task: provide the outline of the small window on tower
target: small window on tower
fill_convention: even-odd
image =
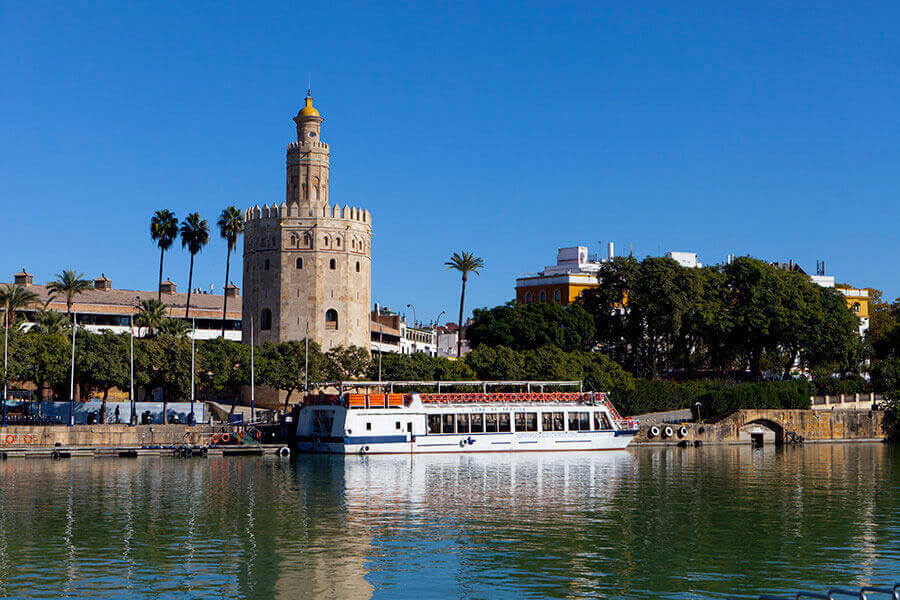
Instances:
[[[302,257],[298,257],[296,260],[296,268],[298,269],[302,269],[303,267],[303,261]]]
[[[260,319],[260,330],[270,330],[272,325],[272,316],[271,312],[268,308],[264,308],[261,312]]]
[[[271,269],[270,268],[270,261],[269,259],[265,259],[264,265],[264,269],[267,270]]]
[[[336,268],[336,263],[335,259],[330,259],[329,266],[331,270],[335,270]]]
[[[356,263],[356,272],[359,273],[360,271],[360,263],[358,260]]]
[[[341,238],[336,238],[336,245],[337,247],[341,247]]]

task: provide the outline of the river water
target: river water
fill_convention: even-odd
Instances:
[[[158,598],[636,598],[755,598],[761,592],[900,581],[900,450],[885,444],[753,449],[749,447],[643,448],[620,452],[378,457],[301,456],[294,459],[264,458],[11,459],[0,464],[0,595],[13,597]]]

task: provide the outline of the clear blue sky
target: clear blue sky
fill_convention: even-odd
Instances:
[[[197,210],[213,224],[221,208],[284,200],[284,158],[310,74],[317,106],[325,118],[323,137],[332,147],[331,200],[369,208],[375,219],[373,298],[397,310],[415,302],[420,320],[431,320],[443,309],[455,320],[459,281],[441,265],[453,250],[469,249],[484,257],[487,268],[469,286],[467,308],[499,304],[513,297],[515,276],[553,263],[557,247],[611,240],[642,255],[671,250],[698,251],[704,263],[721,263],[728,252],[775,260],[794,258],[811,272],[821,257],[840,281],[883,288],[890,299],[900,295],[900,270],[896,269],[900,167],[900,6],[896,2],[854,3],[622,3],[555,6],[553,2],[453,5],[301,3],[286,4],[112,3],[99,6],[0,1],[0,193],[4,218],[0,281],[25,265],[41,283],[63,268],[111,276],[115,287],[154,289],[159,256],[148,235],[148,217],[160,207],[182,215]],[[196,261],[195,285],[222,289],[225,248],[217,236]],[[188,257],[179,247],[168,253],[165,273],[186,288]]]

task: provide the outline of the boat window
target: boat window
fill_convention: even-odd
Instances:
[[[366,425],[366,430],[371,432],[372,426],[371,422],[367,422]]]
[[[441,433],[441,414],[429,414],[427,419],[428,433],[431,434],[436,434]]]
[[[485,416],[485,432],[498,432],[498,415],[495,413],[486,413]]]
[[[568,412],[568,431],[578,431],[578,413],[574,412]]]
[[[399,430],[401,429],[401,421],[400,423],[399,421],[395,423],[395,427],[398,431]]]
[[[334,417],[333,411],[315,410],[313,413],[313,434],[331,434]]]
[[[515,432],[525,432],[525,413],[520,412],[514,413]]]
[[[469,414],[460,414],[455,417],[457,417],[457,433],[469,433]]]
[[[497,415],[498,419],[498,432],[510,432],[511,430],[510,416],[509,413],[500,413]]]
[[[544,412],[542,415],[542,431],[553,431],[553,413],[548,412]]]
[[[564,412],[553,412],[553,431],[564,431],[565,427]]]
[[[612,427],[608,417],[603,411],[596,411],[594,414],[594,422],[596,430],[607,430],[612,429]]]
[[[479,413],[470,415],[470,425],[472,433],[480,433],[484,432],[484,416]]]
[[[451,414],[443,414],[442,417],[442,433],[454,433],[455,429],[455,415]]]
[[[588,431],[591,429],[590,424],[589,412],[579,412],[579,429],[582,431]]]
[[[531,432],[535,432],[538,430],[537,419],[537,412],[529,412],[528,413],[524,413],[525,417],[525,431]]]

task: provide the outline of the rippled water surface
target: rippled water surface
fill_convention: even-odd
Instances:
[[[363,457],[300,456],[295,460],[277,458],[11,459],[0,464],[0,595],[13,597],[168,598],[453,598],[703,598],[754,597],[763,591],[900,581],[900,451],[888,445],[812,445],[781,450],[728,447],[692,449],[637,449],[619,453]]]

